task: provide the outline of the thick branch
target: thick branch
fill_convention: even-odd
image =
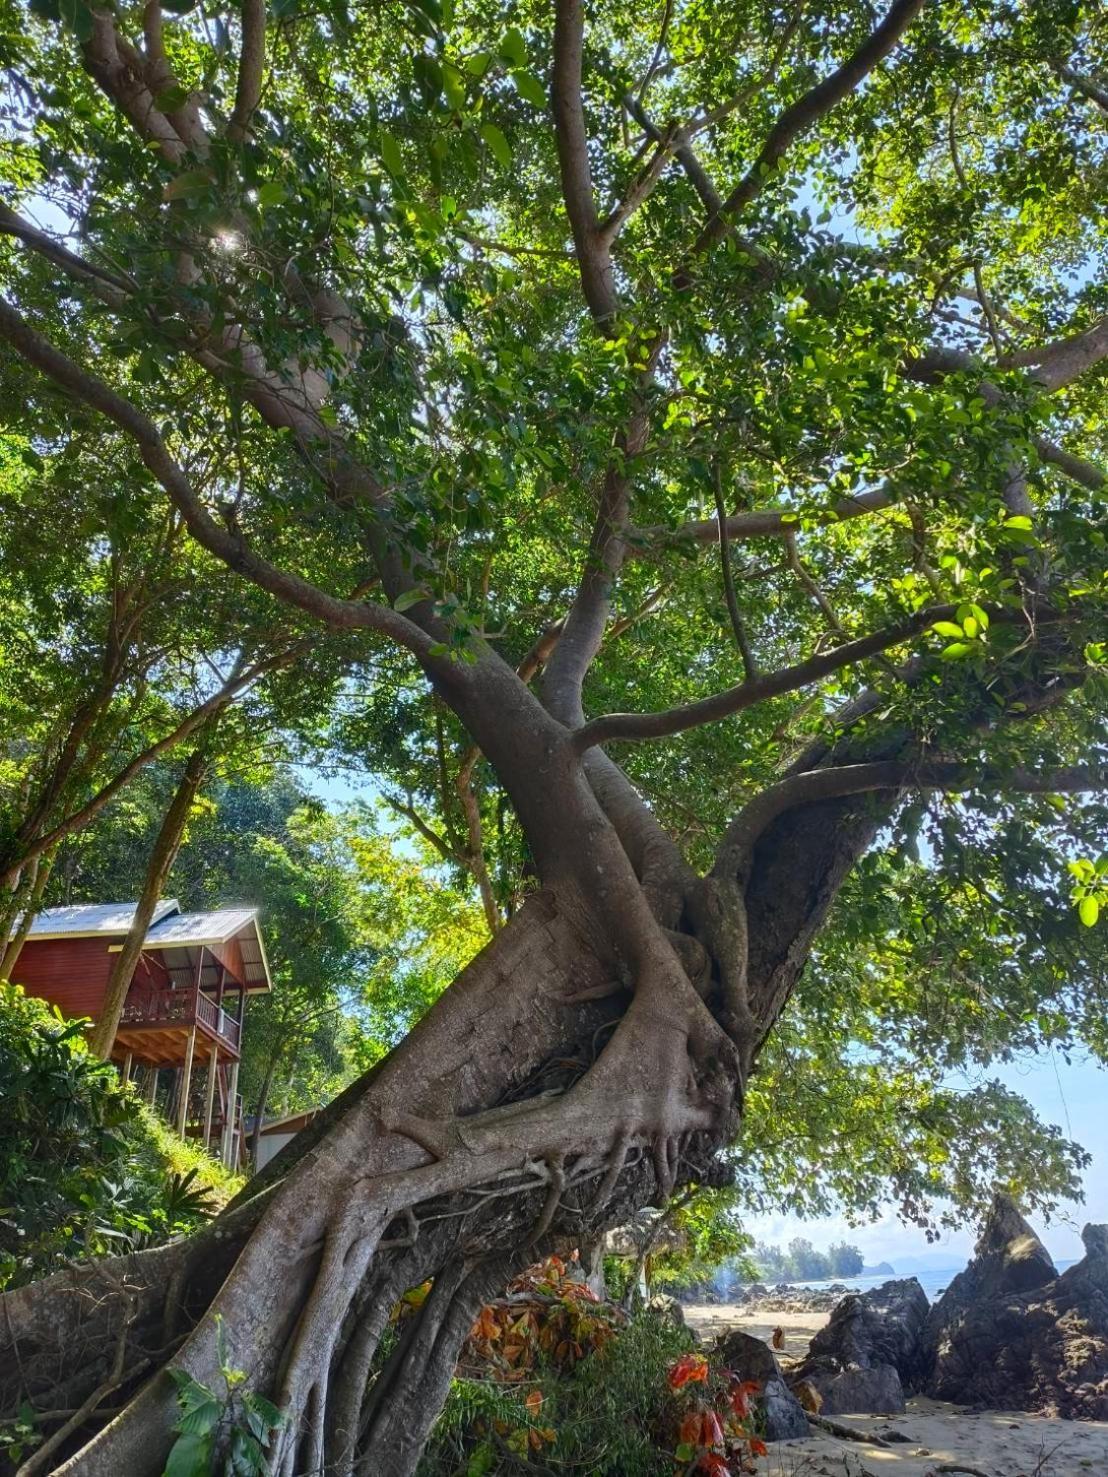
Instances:
[[[743,683],[705,699],[660,712],[644,714],[614,713],[589,721],[573,735],[572,743],[577,753],[614,740],[639,740],[665,737],[726,718],[765,700],[801,688],[845,668],[865,660],[906,641],[940,619],[949,619],[955,611],[951,605],[924,609],[896,625],[855,640],[794,665]]]
[[[602,326],[613,320],[619,305],[608,245],[600,230],[595,203],[582,92],[584,21],[583,0],[557,0],[555,13],[552,100],[562,190],[576,250],[583,292],[592,315]]]
[[[242,13],[242,43],[234,108],[227,129],[227,136],[234,142],[240,142],[249,135],[252,117],[260,101],[265,59],[265,41],[266,17],[265,0],[243,0]]]
[[[1108,767],[1087,765],[1033,770],[1020,767],[1011,769],[954,762],[890,760],[830,767],[793,774],[759,794],[740,813],[729,826],[713,869],[715,875],[733,877],[743,872],[757,841],[773,821],[794,807],[880,790],[930,790],[963,791],[983,788],[994,794],[1000,792],[1043,794],[1108,791]]]
[[[923,7],[925,0],[895,0],[885,18],[844,63],[784,111],[774,125],[757,158],[743,179],[725,200],[721,209],[711,217],[694,246],[694,254],[701,254],[723,239],[742,210],[758,196],[773,176],[794,141],[853,91],[892,50]]]

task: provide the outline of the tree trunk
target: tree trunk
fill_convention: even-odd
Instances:
[[[130,928],[109,977],[101,1010],[89,1038],[90,1050],[105,1061],[110,1059],[126,998],[148,929],[179,848],[192,805],[204,779],[207,759],[203,749],[197,749],[189,757],[176,792],[166,812],[152,851],[141,893]]]
[[[136,1257],[76,1268],[6,1296],[0,1320],[0,1407],[80,1405],[103,1386],[123,1344],[130,1381],[111,1401],[134,1396],[100,1432],[91,1419],[58,1471],[73,1477],[158,1477],[171,1442],[177,1404],[164,1361],[219,1389],[214,1313],[221,1314],[232,1363],[289,1415],[272,1456],[274,1477],[314,1470],[335,1477],[370,1471],[406,1477],[413,1469],[474,1307],[515,1267],[551,1245],[569,1251],[650,1201],[663,1205],[679,1182],[712,1180],[714,1155],[734,1134],[749,1057],[716,1024],[718,982],[693,983],[643,899],[613,868],[588,904],[573,881],[534,894],[398,1047],[291,1142],[212,1226],[190,1241]],[[799,832],[790,817],[768,829],[748,884],[752,1001],[779,1012],[846,869],[872,836],[878,818],[836,802],[808,807]],[[428,1277],[438,1285],[375,1384],[365,1388],[372,1357],[398,1294]],[[585,876],[621,855],[605,819],[586,809],[576,826]],[[681,896],[658,900],[667,916],[682,916]]]
[[[262,1132],[263,1120],[274,1076],[285,1050],[285,1043],[283,1039],[275,1051],[270,1055],[259,1091],[256,1107],[256,1120],[250,1143],[250,1154],[253,1164],[257,1166]]]
[[[18,926],[11,935],[0,959],[0,979],[10,979],[42,901],[53,865],[53,855],[45,855],[31,863],[32,871],[28,895]],[[7,937],[11,919],[0,919],[0,941]]]

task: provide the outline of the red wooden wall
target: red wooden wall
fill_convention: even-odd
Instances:
[[[56,1004],[69,1017],[96,1017],[102,1003],[107,982],[115,956],[109,953],[109,944],[117,941],[106,936],[30,941],[23,948],[11,973],[12,981],[24,986],[28,993]]]
[[[111,945],[119,945],[119,938],[100,936],[27,941],[12,971],[12,981],[25,987],[28,994],[56,1003],[66,1016],[96,1018],[102,1003],[109,976],[116,954],[108,951]],[[132,981],[139,985],[166,986],[166,975],[156,964],[150,968],[146,956],[140,956]]]

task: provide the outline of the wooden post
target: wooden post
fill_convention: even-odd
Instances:
[[[218,1048],[214,1043],[211,1048],[208,1070],[203,1146],[206,1150],[210,1143],[214,1105],[214,1099],[218,1068]]]
[[[149,1080],[147,1088],[146,1099],[149,1105],[153,1107],[156,1101],[157,1087],[159,1069],[152,1065],[149,1069]]]
[[[196,1038],[196,1028],[194,1024],[190,1030],[187,1042],[185,1062],[180,1087],[180,1095],[177,1110],[177,1133],[183,1138],[185,1134],[185,1126],[186,1122]]]
[[[221,1157],[225,1167],[230,1169],[234,1167],[232,1163],[237,1097],[237,1085],[239,1069],[239,1063],[237,1059],[232,1064],[228,1089],[224,1121],[222,1151]]]
[[[123,1083],[128,1083],[130,1080],[132,1065],[133,1053],[129,1050],[125,1056],[121,1073],[121,1078]]]

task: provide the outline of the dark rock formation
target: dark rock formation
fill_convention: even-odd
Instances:
[[[960,1307],[997,1294],[1029,1291],[1055,1279],[1058,1273],[1049,1254],[1010,1196],[997,1193],[985,1221],[972,1258],[966,1269],[954,1278],[935,1309]]]
[[[767,1343],[737,1329],[717,1339],[716,1352],[723,1365],[744,1380],[756,1380],[763,1388],[756,1401],[760,1414],[759,1427],[766,1441],[781,1441],[808,1437],[809,1428],[803,1408],[784,1382],[776,1357]]]
[[[991,1212],[973,1260],[931,1312],[924,1335],[929,1371],[923,1387],[934,1397],[987,1407],[1038,1411],[1069,1418],[1108,1419],[1108,1226],[1087,1226],[1082,1234],[1087,1256],[1059,1277],[1034,1234],[1008,1201]]]
[[[917,1279],[913,1278],[887,1282],[867,1293],[847,1295],[836,1307],[827,1326],[813,1338],[808,1355],[792,1373],[792,1379],[809,1381],[820,1393],[824,1414],[870,1413],[897,1414],[904,1411],[904,1385],[914,1386],[923,1374],[922,1338],[929,1311],[928,1299]]]

